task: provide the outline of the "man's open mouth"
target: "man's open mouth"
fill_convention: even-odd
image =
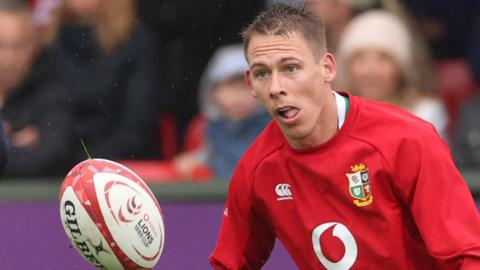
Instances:
[[[277,108],[277,112],[281,118],[287,119],[291,119],[295,118],[298,114],[300,110],[298,108],[291,106],[286,106],[278,109]]]

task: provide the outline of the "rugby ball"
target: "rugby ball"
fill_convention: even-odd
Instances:
[[[62,223],[66,233],[72,244],[83,257],[94,266],[100,269],[150,269],[154,267],[160,258],[163,249],[165,232],[162,212],[158,203],[151,191],[139,176],[125,166],[109,160],[101,159],[88,159],[76,165],[67,175],[60,190],[60,214]]]

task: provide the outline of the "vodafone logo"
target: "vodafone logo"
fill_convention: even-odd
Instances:
[[[275,192],[278,197],[277,200],[290,200],[294,198],[290,189],[290,185],[285,183],[280,183],[282,184],[277,184],[275,188]]]
[[[329,270],[347,270],[351,268],[355,262],[357,257],[358,251],[356,242],[352,234],[345,225],[335,222],[330,222],[319,225],[315,228],[312,233],[312,241],[313,247],[318,259],[325,268]],[[322,250],[320,239],[323,233],[333,226],[333,236],[337,237],[344,245],[345,251],[343,257],[339,260],[335,262],[330,261],[325,255]]]

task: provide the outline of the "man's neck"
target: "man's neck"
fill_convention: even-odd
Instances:
[[[298,140],[286,139],[292,148],[299,150],[305,150],[313,148],[322,144],[326,142],[332,138],[338,131],[338,118],[336,102],[333,93],[326,95],[327,101],[324,105],[319,118],[312,133],[308,137]]]

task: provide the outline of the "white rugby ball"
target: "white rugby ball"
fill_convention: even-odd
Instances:
[[[78,252],[89,262],[94,266],[100,269],[114,270],[119,269],[150,269],[154,267],[160,258],[163,249],[165,232],[162,211],[152,192],[139,176],[125,166],[109,160],[101,159],[88,159],[76,165],[67,175],[60,190],[60,213],[63,226],[68,237]]]

